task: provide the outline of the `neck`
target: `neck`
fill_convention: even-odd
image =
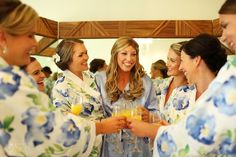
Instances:
[[[118,82],[118,86],[121,91],[123,91],[126,85],[129,81],[130,77],[130,71],[126,72],[119,70],[118,71],[118,77],[119,75]]]
[[[83,80],[83,76],[81,71],[74,71],[70,70],[71,72],[77,76],[82,80]]]
[[[188,84],[187,83],[186,77],[183,75],[177,75],[179,76],[174,76],[172,83],[174,87],[175,88],[181,86]]]
[[[195,85],[196,85],[197,91],[196,99],[200,97],[202,94],[203,93],[205,92],[209,85],[215,77],[215,74],[208,70],[207,73],[205,69],[203,74],[203,72],[199,72],[198,75],[199,80],[197,81]]]

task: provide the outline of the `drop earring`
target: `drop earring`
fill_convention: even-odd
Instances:
[[[7,47],[3,47],[3,54],[6,54],[8,51]]]

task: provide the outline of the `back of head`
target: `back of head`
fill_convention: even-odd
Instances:
[[[13,35],[22,35],[26,33],[34,27],[36,22],[38,18],[38,15],[34,9],[27,5],[20,2],[21,1],[15,0],[1,0],[0,5],[0,29],[1,29],[6,32]]]
[[[211,35],[207,34],[201,34],[192,39],[188,42],[182,47],[183,51],[192,58],[199,56],[202,58],[208,67],[212,72],[217,73],[224,64],[225,64],[227,56],[225,51],[222,47],[220,41],[215,37]]]
[[[98,70],[104,67],[105,61],[106,60],[96,58],[94,59],[90,62],[90,66],[89,71],[91,71],[93,73],[97,72]]]
[[[160,59],[160,60],[155,61],[157,62],[152,63],[152,68],[156,70],[160,70],[161,74],[162,74],[163,78],[167,78],[168,77],[167,73],[168,69],[166,65],[166,62],[165,61]]]
[[[47,73],[50,75],[51,73],[52,75],[52,72],[50,68],[51,67],[46,66],[42,68],[42,72]]]
[[[236,14],[236,1],[234,0],[226,0],[224,4],[222,6],[219,11],[219,14]]]
[[[83,44],[84,42],[82,40],[78,39],[65,39],[61,41],[58,45],[56,49],[56,57],[57,55],[59,59],[55,59],[54,61],[58,67],[62,70],[67,70],[69,65],[72,60],[72,58],[74,53],[73,49],[74,51],[74,46],[76,43],[80,43]]]

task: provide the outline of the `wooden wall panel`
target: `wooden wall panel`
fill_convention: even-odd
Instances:
[[[37,26],[37,30],[36,34],[46,37],[57,39],[59,38],[63,39],[78,38],[86,39],[95,38],[117,38],[121,36],[129,36],[135,38],[191,38],[201,33],[206,33],[221,36],[222,31],[219,25],[219,19],[211,20],[159,20],[137,21],[91,21],[69,22],[58,22],[41,17],[38,21]],[[54,41],[50,40],[40,46],[37,51],[43,53],[44,49],[50,46],[50,42],[52,43]]]
[[[176,37],[193,37],[201,33],[205,33],[212,34],[212,21],[210,20],[200,20],[196,21],[192,20],[184,20],[180,21],[176,21]]]
[[[47,47],[49,48],[44,49],[41,53],[37,54],[32,54],[35,55],[48,57],[52,57],[55,53],[55,48]]]
[[[41,36],[53,38],[57,38],[58,32],[58,22],[48,19],[42,17],[41,16],[37,22],[36,27],[36,34]]]
[[[219,19],[216,19],[212,21],[213,29],[213,34],[217,36],[221,36],[222,32],[222,30],[219,23]]]
[[[59,38],[116,38],[122,36],[129,36],[137,38],[164,38],[193,37],[201,33],[207,33],[212,34],[212,20],[187,20],[189,21],[183,20],[158,20],[156,21],[94,21],[72,22],[66,22],[60,23],[59,30]]]

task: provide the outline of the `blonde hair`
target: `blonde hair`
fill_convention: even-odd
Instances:
[[[117,39],[117,40],[114,44],[111,51],[111,57],[109,67],[108,65],[106,76],[107,74],[107,80],[105,86],[106,91],[109,98],[112,102],[114,102],[118,100],[120,95],[121,95],[122,91],[119,90],[118,85],[118,80],[120,76],[118,74],[118,64],[117,60],[118,52],[122,51],[123,50],[129,46],[131,46],[136,50],[137,56],[136,63],[132,69],[131,70],[131,75],[129,85],[129,91],[125,92],[124,95],[125,99],[132,100],[134,100],[142,96],[144,90],[143,86],[143,82],[142,78],[145,74],[144,70],[142,66],[139,62],[139,46],[136,41],[129,37],[121,37]]]
[[[179,42],[177,43],[171,44],[170,48],[179,56],[181,55],[181,51],[183,46],[184,45],[188,42],[186,41],[181,41],[183,42]]]
[[[3,20],[1,20],[0,25],[1,29],[2,29],[9,34],[14,35],[22,35],[28,33],[30,29],[31,29],[34,27],[36,22],[38,18],[38,15],[36,11],[31,7],[25,4],[19,3],[20,4],[6,16],[5,16]]]

